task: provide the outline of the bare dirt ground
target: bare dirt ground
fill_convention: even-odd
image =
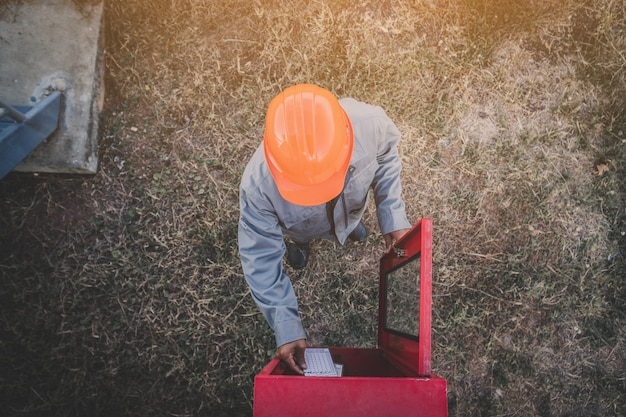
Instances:
[[[610,0],[525,1],[500,0],[300,1],[106,0],[107,97],[101,123],[100,170],[92,177],[11,174],[0,182],[0,414],[5,415],[250,416],[253,378],[275,353],[274,338],[247,291],[237,253],[238,183],[248,158],[261,141],[265,108],[273,96],[289,85],[306,81],[384,108],[401,130],[404,195],[410,218],[431,217],[434,222],[434,265],[433,371],[448,380],[450,416],[620,416],[626,408],[626,191],[625,186],[626,116],[626,11],[622,2]],[[370,347],[376,343],[377,263],[383,247],[372,206],[364,219],[372,233],[364,243],[342,245],[315,241],[310,266],[292,276],[311,344]]]

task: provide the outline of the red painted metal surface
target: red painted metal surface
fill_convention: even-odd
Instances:
[[[380,276],[378,334],[378,347],[413,370],[419,375],[428,376],[431,372],[431,329],[432,307],[432,219],[421,219],[408,233],[394,245],[394,249],[381,258],[380,265]],[[386,276],[388,272],[407,263],[419,254],[420,269],[419,332],[418,340],[396,334],[385,327],[386,307]]]
[[[276,358],[255,378],[254,405],[254,417],[277,417],[281,416],[300,417],[340,416],[345,417],[361,417],[365,416],[388,417],[422,417],[447,417],[446,381],[436,376],[425,377],[408,377],[389,364],[379,363],[381,374],[397,373],[397,376],[371,376],[367,370],[373,370],[367,362],[361,364],[356,376],[347,375],[339,378],[325,377],[304,377],[281,374],[276,368],[281,366]],[[364,351],[346,349],[343,357],[366,357],[377,349]]]
[[[370,349],[342,347],[329,347],[334,361],[343,365],[343,376],[338,378],[326,377],[305,377],[291,374],[278,359],[274,359],[255,377],[254,390],[254,417],[272,416],[309,417],[337,416],[416,417],[448,417],[446,380],[431,373],[431,317],[432,301],[431,296],[432,274],[432,219],[422,219],[400,240],[393,246],[397,249],[382,257],[380,265],[380,288],[379,313],[378,348]],[[417,262],[418,253],[420,262],[419,291],[419,337],[412,337],[385,328],[386,312],[386,275],[390,271],[412,261]]]

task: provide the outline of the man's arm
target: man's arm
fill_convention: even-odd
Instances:
[[[282,260],[285,250],[282,233],[278,221],[269,204],[265,208],[258,202],[252,202],[247,199],[246,191],[241,191],[240,200],[240,215],[238,233],[239,252],[245,278],[254,300],[270,326],[274,330],[277,346],[280,347],[289,343],[307,339],[299,315],[296,297],[290,280],[282,266]],[[302,370],[296,367],[295,372]]]
[[[395,232],[410,228],[411,225],[406,217],[405,206],[402,196],[402,189],[400,175],[402,167],[397,148],[400,138],[400,132],[393,122],[386,115],[377,120],[377,125],[375,130],[377,145],[377,158],[378,167],[372,184],[377,210],[377,216],[382,233],[385,237],[388,248],[390,240],[398,237],[390,235]]]

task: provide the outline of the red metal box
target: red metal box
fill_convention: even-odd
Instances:
[[[414,416],[443,417],[448,416],[446,385],[446,380],[431,373],[432,249],[432,219],[422,219],[401,239],[395,243],[393,250],[383,256],[380,262],[378,348],[369,348],[329,347],[334,362],[343,366],[342,377],[313,377],[299,376],[289,372],[278,359],[273,359],[254,379],[254,417],[355,416],[399,417]]]

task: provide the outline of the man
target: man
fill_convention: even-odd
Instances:
[[[245,277],[255,301],[274,332],[278,348],[277,355],[294,373],[303,374],[306,337],[299,315],[295,293],[282,264],[283,255],[287,252],[287,262],[296,269],[306,266],[309,240],[319,238],[334,240],[344,244],[347,238],[363,240],[368,233],[360,221],[367,206],[368,190],[373,189],[379,225],[386,241],[387,251],[410,228],[401,194],[400,172],[401,166],[397,149],[400,132],[382,109],[348,98],[339,101],[331,92],[314,85],[303,84],[288,88],[273,99],[268,108],[263,142],[247,165],[240,186],[240,215],[238,236],[240,256]],[[285,245],[285,235],[293,242]]]

